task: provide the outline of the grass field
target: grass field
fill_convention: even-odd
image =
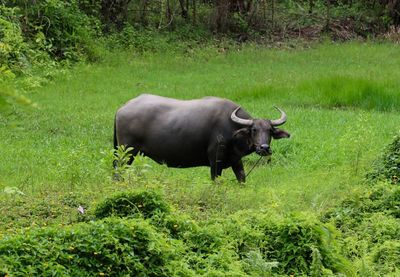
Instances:
[[[158,189],[180,211],[186,212],[198,219],[209,219],[248,209],[266,210],[282,214],[307,211],[319,216],[336,205],[349,193],[365,189],[364,177],[372,162],[399,131],[400,111],[400,62],[399,47],[388,44],[371,44],[350,43],[346,44],[326,44],[307,49],[265,49],[250,45],[240,50],[206,49],[184,54],[150,54],[140,56],[128,53],[109,54],[101,64],[78,66],[69,73],[58,75],[51,84],[31,92],[27,96],[38,104],[38,108],[20,108],[0,122],[0,193],[0,217],[0,233],[12,233],[22,227],[64,224],[80,221],[77,207],[81,205],[89,209],[96,203],[114,192],[140,187],[152,187]],[[293,136],[289,139],[272,142],[273,156],[270,164],[264,160],[252,172],[245,185],[238,185],[231,170],[226,170],[216,184],[210,181],[208,168],[172,169],[141,158],[129,172],[126,182],[118,183],[111,180],[111,159],[113,120],[117,108],[143,91],[183,99],[197,98],[210,95],[228,98],[237,102],[256,118],[274,118],[279,116],[272,105],[280,106],[289,116],[284,128]],[[259,157],[254,154],[244,159],[247,172]]]

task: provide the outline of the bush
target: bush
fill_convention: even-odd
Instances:
[[[78,1],[45,0],[27,4],[26,1],[12,1],[8,3],[0,5],[0,37],[2,41],[0,45],[0,57],[8,66],[18,63],[22,63],[26,66],[39,62],[38,60],[43,58],[41,53],[47,53],[53,58],[60,60],[66,59],[74,61],[88,58],[95,59],[97,54],[97,48],[94,39],[99,32],[100,26],[99,19],[88,16],[78,8]]]
[[[180,253],[180,248],[164,238],[151,226],[143,220],[106,219],[108,220],[75,225],[68,228],[49,228],[35,230],[11,237],[5,237],[0,242],[0,275],[23,276],[100,276],[106,275],[111,276],[117,274],[121,276],[170,276],[175,269],[172,265],[176,255]]]
[[[395,136],[391,144],[387,146],[381,157],[380,157],[372,164],[373,170],[367,174],[367,178],[372,181],[381,180],[387,180],[395,184],[400,183],[400,134]]]
[[[243,212],[245,213],[239,213],[227,222],[228,228],[225,228],[232,243],[241,257],[248,257],[252,251],[259,251],[265,263],[278,262],[271,269],[273,273],[284,274],[323,276],[340,272],[352,275],[350,264],[341,256],[339,247],[335,241],[336,232],[332,228],[323,224],[314,218],[306,215],[293,215],[288,217],[280,218],[266,214]]]
[[[381,183],[374,186],[367,191],[354,193],[348,196],[341,204],[325,215],[323,220],[333,223],[342,232],[343,236],[344,254],[351,259],[353,263],[359,263],[360,275],[364,275],[363,272],[372,270],[376,271],[378,275],[383,275],[398,270],[398,263],[395,262],[400,259],[400,253],[397,247],[400,242],[398,235],[400,231],[400,224],[399,220],[400,214],[400,187],[387,183]],[[391,242],[392,247],[386,243]]]
[[[18,18],[19,8],[8,8],[4,6],[0,5],[0,67],[4,69],[0,71],[0,79],[7,69],[15,70],[18,71],[27,66],[26,53],[27,55],[28,46],[24,40],[21,28],[19,24]]]
[[[373,261],[375,265],[376,270],[377,270],[383,274],[398,273],[400,272],[400,240],[389,240],[380,245],[376,250],[373,255]]]
[[[248,211],[238,213],[228,218],[215,221],[210,221],[200,225],[184,216],[167,215],[163,220],[157,221],[158,228],[170,236],[183,242],[185,246],[185,251],[182,259],[199,275],[211,272],[224,272],[229,275],[250,276],[266,276],[288,274],[314,276],[331,276],[338,273],[353,275],[351,267],[346,260],[340,253],[340,248],[336,240],[337,233],[330,227],[307,215],[294,215],[286,217],[279,217],[268,214]]]
[[[151,190],[139,190],[132,192],[126,192],[120,193],[108,198],[102,202],[98,204],[94,212],[97,219],[100,219],[112,216],[125,217],[139,217],[150,218],[158,214],[166,214],[170,212],[170,208],[168,204],[163,200],[159,194]]]
[[[192,219],[187,215],[180,215],[175,213],[173,214],[159,214],[152,217],[151,220],[152,224],[161,232],[166,233],[170,237],[176,239],[182,239],[187,235],[185,234],[196,232],[200,228],[198,224]]]
[[[328,212],[324,216],[324,221],[330,221],[334,222],[336,226],[342,230],[344,229],[349,230],[358,226],[365,220],[377,213],[396,218],[400,218],[400,187],[386,183],[382,183],[365,192],[356,192],[350,195],[337,207]]]
[[[80,11],[78,6],[77,1],[69,1],[45,0],[33,5],[26,9],[24,14],[28,19],[28,23],[25,27],[27,31],[25,35],[41,49],[49,53],[54,57],[58,59],[62,59],[79,60],[85,57],[91,57],[92,52],[91,48],[94,44],[93,41],[96,29],[92,22],[84,13]]]
[[[294,215],[286,217],[273,216],[256,212],[242,212],[221,220],[198,223],[185,215],[172,214],[157,193],[151,191],[120,194],[108,199],[98,206],[98,218],[109,215],[134,216],[142,215],[148,218],[107,218],[88,223],[81,223],[66,227],[61,226],[27,230],[18,235],[6,236],[0,240],[0,275],[21,276],[52,276],[56,275],[69,276],[120,275],[145,276],[272,276],[293,274],[298,275],[325,276],[337,274],[353,275],[350,268],[341,255],[336,242],[335,233],[327,226],[307,215]]]

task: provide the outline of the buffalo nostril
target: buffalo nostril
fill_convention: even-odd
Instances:
[[[262,150],[266,150],[266,151],[270,150],[270,146],[267,144],[263,144],[260,146]]]

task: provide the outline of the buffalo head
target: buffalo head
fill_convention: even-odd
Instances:
[[[277,107],[275,107],[281,114],[280,118],[275,120],[261,119],[243,119],[236,115],[236,114],[240,107],[238,107],[232,112],[231,117],[232,121],[245,127],[238,130],[234,133],[234,137],[240,137],[242,141],[245,141],[246,147],[250,152],[255,151],[258,155],[265,156],[273,154],[270,147],[271,140],[272,138],[277,139],[286,138],[290,137],[290,134],[283,130],[275,127],[282,125],[286,122],[287,118],[286,113]]]

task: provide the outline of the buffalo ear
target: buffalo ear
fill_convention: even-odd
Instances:
[[[249,128],[243,128],[238,130],[237,130],[233,133],[233,137],[235,138],[243,136],[248,136],[250,132]]]
[[[278,128],[274,128],[272,132],[272,136],[274,139],[289,138],[290,136],[291,135],[287,132],[283,130]]]

